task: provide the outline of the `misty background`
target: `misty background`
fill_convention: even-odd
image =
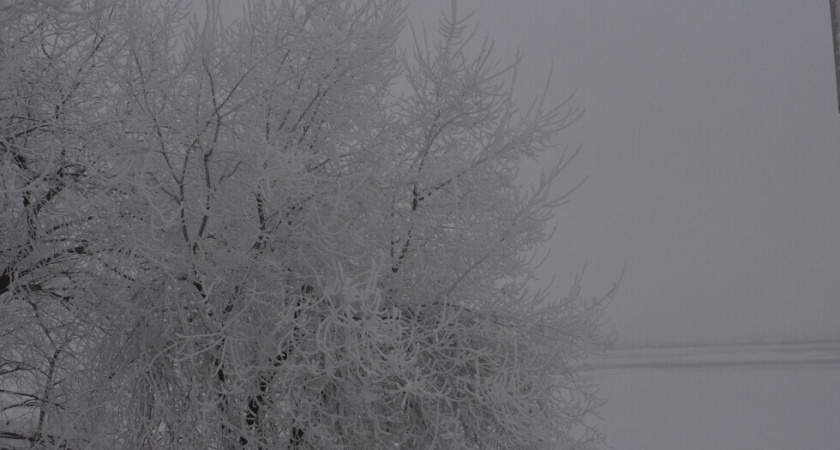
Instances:
[[[587,181],[558,213],[559,226],[546,269],[557,273],[556,293],[561,296],[585,263],[585,290],[590,296],[605,292],[627,263],[627,271],[609,314],[618,332],[619,344],[808,340],[840,337],[840,116],[837,111],[829,2],[791,2],[780,0],[677,2],[666,0],[607,1],[603,0],[529,0],[515,3],[502,0],[459,1],[459,11],[475,10],[480,32],[494,39],[500,56],[509,58],[519,48],[525,55],[519,93],[524,99],[539,94],[553,61],[553,98],[557,101],[573,93],[572,105],[584,108],[585,114],[557,143],[584,147],[563,183],[570,187],[587,175]],[[413,2],[408,17],[416,24],[423,20],[429,30],[450,1]]]
[[[584,148],[558,186],[567,189],[588,177],[571,202],[558,211],[558,227],[544,271],[544,281],[556,274],[555,295],[563,297],[585,264],[584,291],[589,297],[605,293],[627,265],[627,271],[608,314],[618,334],[619,345],[840,339],[840,115],[837,110],[829,2],[791,2],[783,0],[676,2],[669,0],[521,0],[460,0],[457,7],[461,15],[475,10],[479,38],[491,37],[500,61],[510,61],[518,49],[525,55],[517,90],[523,104],[540,94],[553,66],[551,98],[555,103],[573,94],[570,106],[586,109],[582,118],[559,138],[557,145]],[[424,24],[432,39],[438,19],[450,11],[450,0],[412,1],[407,14],[419,34]],[[241,11],[241,3],[232,1],[221,5],[231,17]],[[402,46],[412,43],[408,28]]]

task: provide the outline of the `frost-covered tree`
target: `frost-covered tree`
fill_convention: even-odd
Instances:
[[[577,281],[565,299],[533,287],[539,247],[549,236],[552,213],[566,199],[551,188],[573,155],[564,156],[532,185],[520,184],[519,162],[549,152],[558,133],[580,115],[569,107],[545,108],[542,100],[521,112],[511,91],[519,63],[497,66],[486,43],[470,54],[468,24],[453,12],[441,23],[439,42],[400,52],[396,43],[404,22],[404,4],[387,0],[250,2],[242,19],[225,26],[213,2],[200,22],[177,2],[65,0],[52,2],[12,2],[0,9],[0,116],[0,411],[8,429],[0,437],[46,448],[596,448],[600,435],[584,421],[599,403],[578,370],[581,358],[604,341],[600,313],[607,299],[581,300]]]

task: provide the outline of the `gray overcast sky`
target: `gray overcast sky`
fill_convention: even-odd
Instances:
[[[459,11],[475,10],[480,32],[496,41],[499,58],[511,57],[517,48],[526,54],[518,91],[525,101],[539,93],[554,61],[554,100],[574,94],[573,104],[587,111],[557,144],[585,145],[564,181],[570,187],[588,175],[588,181],[559,213],[559,228],[546,269],[558,273],[557,294],[564,295],[575,274],[586,263],[586,291],[590,296],[605,292],[627,263],[627,273],[609,313],[622,342],[679,342],[840,337],[840,116],[837,111],[828,2],[776,0],[680,0],[461,0]],[[413,0],[408,19],[433,31],[442,13],[450,8],[449,0]],[[225,11],[241,11],[240,0],[223,0]]]
[[[566,177],[569,185],[588,175],[588,181],[559,213],[559,227],[548,268],[559,272],[557,290],[561,295],[583,263],[588,264],[585,279],[590,296],[606,290],[627,262],[628,270],[610,314],[622,341],[681,342],[840,337],[840,116],[837,111],[828,1],[791,2],[787,0],[703,1],[645,0],[474,0],[458,2],[460,11],[475,10],[480,30],[495,40],[501,57],[522,49],[525,59],[520,94],[527,97],[538,93],[553,59],[556,99],[575,93],[573,103],[587,111],[559,142],[585,147]],[[408,13],[415,26],[424,21],[431,32],[441,12],[449,10],[449,0],[414,1]]]

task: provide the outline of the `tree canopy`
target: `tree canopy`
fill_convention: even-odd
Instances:
[[[1,439],[48,448],[576,448],[596,448],[601,435],[585,421],[600,403],[579,370],[581,358],[610,338],[601,331],[603,307],[614,292],[590,301],[582,300],[578,281],[562,299],[534,286],[540,246],[550,237],[552,214],[567,198],[551,188],[574,155],[565,155],[531,185],[521,184],[519,162],[553,150],[557,135],[580,115],[566,104],[548,108],[541,99],[522,111],[512,90],[519,61],[499,66],[486,42],[466,51],[475,33],[455,9],[441,22],[438,41],[401,51],[396,42],[405,22],[403,4],[388,0],[248,2],[243,18],[225,26],[213,1],[201,21],[179,2],[59,0],[2,3],[0,25],[0,416],[8,426]]]

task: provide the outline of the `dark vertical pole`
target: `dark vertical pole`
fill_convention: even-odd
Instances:
[[[829,0],[830,8],[831,12],[832,32],[833,47],[834,53],[835,71],[836,85],[838,101],[838,110],[840,113],[840,42],[837,41],[840,39],[840,26],[838,23],[838,19],[837,6],[838,0]]]

